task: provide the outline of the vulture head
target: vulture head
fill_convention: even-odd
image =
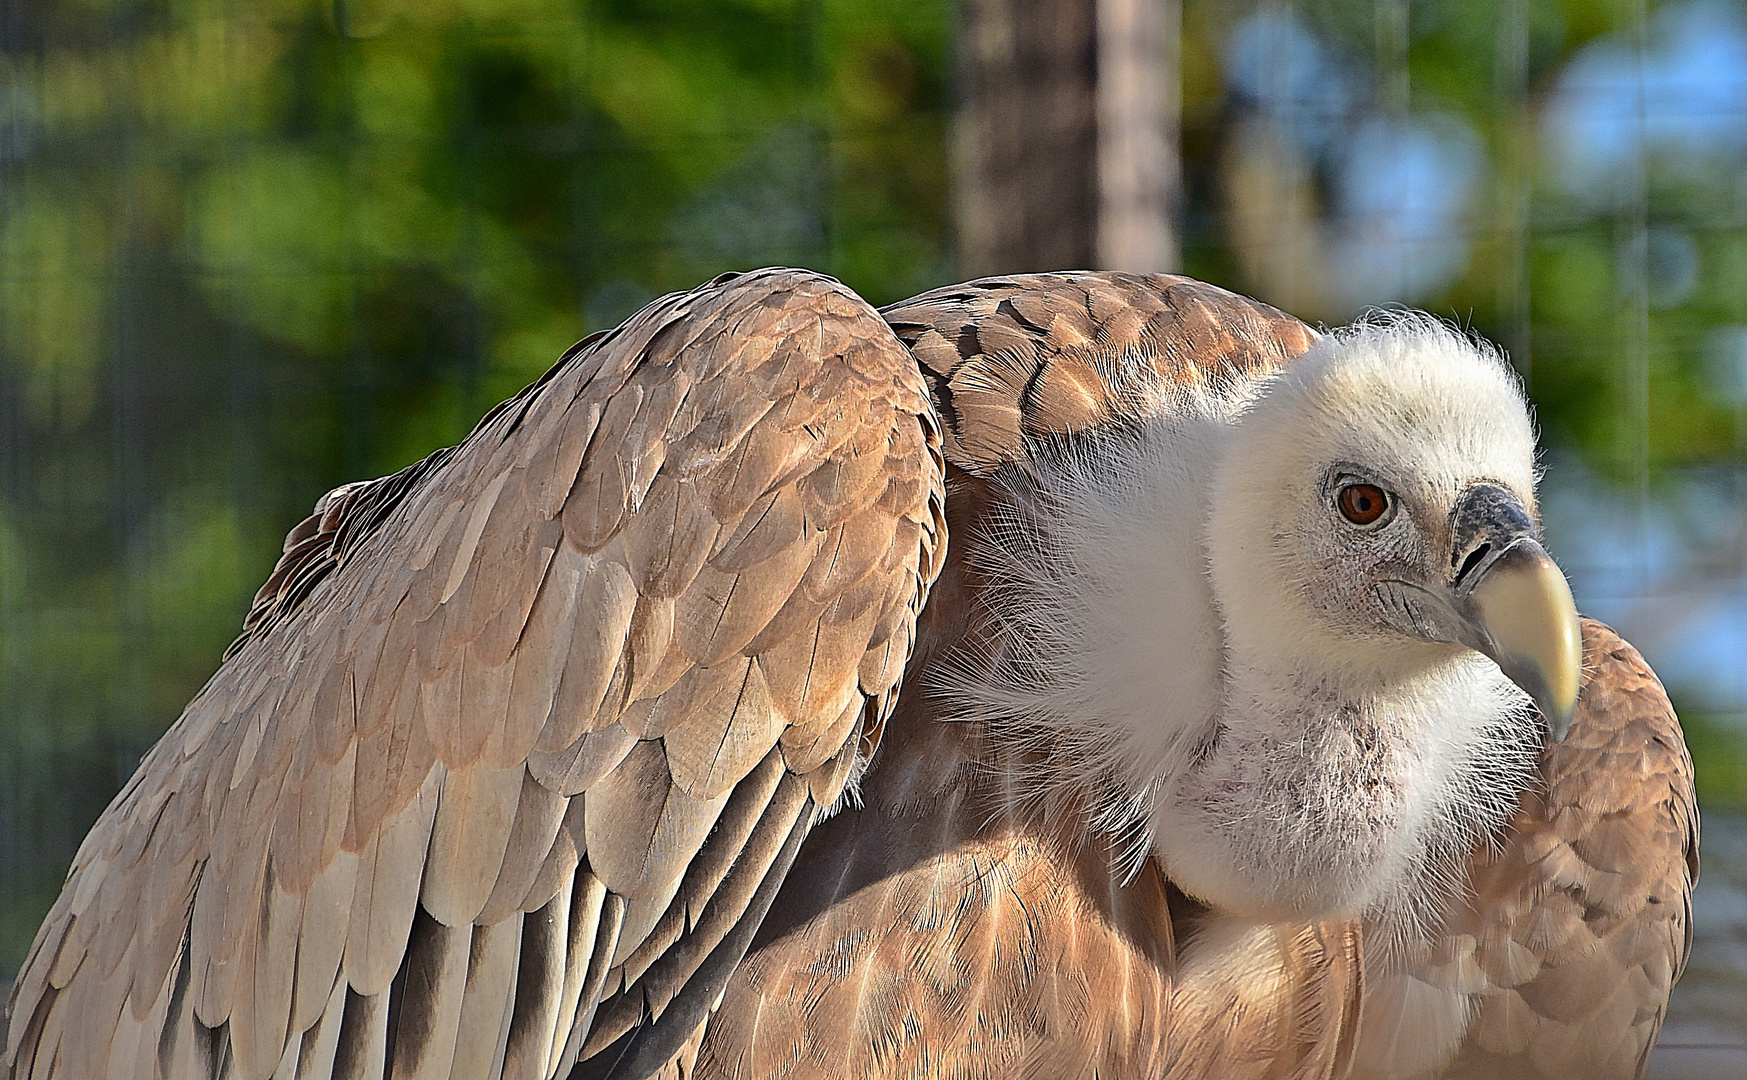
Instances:
[[[995,516],[981,561],[992,583],[993,646],[954,679],[989,720],[1026,727],[1036,747],[1056,747],[1052,778],[1096,792],[1107,831],[1127,838],[1131,858],[1154,854],[1182,889],[1219,910],[1266,919],[1401,913],[1411,922],[1447,891],[1455,862],[1508,817],[1531,774],[1542,734],[1562,738],[1577,700],[1581,655],[1579,622],[1566,580],[1538,542],[1534,428],[1516,379],[1500,356],[1426,316],[1394,316],[1328,334],[1304,357],[1240,395],[1220,394],[1164,410],[1140,405],[1115,434],[1041,448],[1000,481],[1008,503]]]

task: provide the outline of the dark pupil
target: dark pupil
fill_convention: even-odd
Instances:
[[[1385,507],[1382,492],[1370,485],[1355,485],[1346,489],[1342,493],[1343,510],[1348,518],[1358,524],[1368,524],[1380,517]]]

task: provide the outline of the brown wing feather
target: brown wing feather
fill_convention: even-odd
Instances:
[[[819,807],[835,802],[887,711],[943,541],[941,449],[920,372],[874,312],[835,281],[801,271],[758,271],[661,299],[616,331],[585,341],[538,383],[491,413],[465,442],[397,475],[332,492],[294,532],[227,660],[92,831],[14,989],[6,1062],[14,1077],[268,1075],[555,1076],[595,1049],[649,1071],[692,1039]],[[781,738],[797,724],[806,736],[792,749]]]
[[[1085,819],[1085,807],[1017,802],[997,778],[1024,764],[976,724],[947,722],[927,686],[942,655],[976,633],[983,595],[967,569],[991,495],[983,476],[1026,453],[1026,442],[1137,414],[1163,394],[1218,393],[1284,362],[1311,344],[1309,328],[1272,309],[1187,279],[1089,273],[990,279],[928,293],[882,312],[921,362],[947,427],[953,547],[917,629],[917,647],[883,752],[863,783],[864,807],[845,811],[814,831],[702,1040],[697,1074],[736,1077],[1017,1076],[1330,1077],[1344,1073],[1358,1016],[1359,929],[1351,924],[1243,928],[1186,900],[1150,864],[1135,882],[1121,883],[1102,844],[1062,824]]]
[[[1218,393],[1277,367],[1308,349],[1316,334],[1301,321],[1271,307],[1205,283],[1171,275],[1082,272],[989,278],[934,290],[880,311],[922,365],[945,426],[948,461],[976,475],[1019,457],[1026,439],[1059,435],[1142,412],[1166,394]]]
[[[1585,681],[1571,733],[1563,743],[1547,746],[1540,763],[1541,784],[1525,793],[1501,846],[1479,849],[1468,863],[1469,902],[1452,916],[1449,929],[1417,963],[1374,979],[1378,989],[1364,1032],[1365,1075],[1394,1075],[1386,1066],[1417,1057],[1450,1078],[1632,1078],[1641,1074],[1662,1022],[1670,991],[1691,946],[1690,901],[1697,874],[1698,819],[1691,761],[1669,699],[1641,656],[1607,626],[1584,620]],[[1402,1015],[1396,1001],[1419,1002],[1420,1015]]]
[[[1353,927],[1236,933],[1171,890],[1152,867],[1126,886],[1113,879],[1102,851],[1073,849],[1022,820],[991,818],[988,804],[969,798],[910,814],[871,809],[828,823],[810,852],[836,852],[797,864],[789,881],[814,884],[784,896],[785,904],[820,913],[757,947],[731,986],[705,1040],[699,1071],[705,1075],[839,1078],[925,1075],[976,1077],[1328,1077],[1344,1064],[1342,1040],[1356,1005],[1357,943]],[[903,863],[894,873],[865,854],[872,847]],[[1183,937],[1182,954],[1169,954],[1174,919]]]

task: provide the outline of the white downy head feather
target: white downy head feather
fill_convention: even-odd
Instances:
[[[1532,772],[1536,736],[1528,698],[1478,653],[1405,635],[1385,620],[1371,587],[1379,575],[1415,572],[1434,584],[1448,576],[1448,516],[1462,490],[1481,480],[1508,488],[1533,512],[1535,475],[1533,426],[1516,380],[1498,355],[1428,317],[1399,314],[1332,333],[1278,375],[1191,395],[1159,387],[1130,415],[1091,434],[1042,447],[998,478],[999,503],[972,556],[990,584],[995,622],[986,653],[960,658],[941,682],[963,718],[988,721],[1040,751],[1051,763],[1019,786],[1079,788],[1130,869],[1150,853],[1186,892],[1231,913],[1263,918],[1385,913],[1407,933],[1442,904],[1455,860],[1505,819]],[[1394,518],[1379,530],[1358,531],[1336,516],[1332,492],[1355,479],[1384,487],[1399,500]]]

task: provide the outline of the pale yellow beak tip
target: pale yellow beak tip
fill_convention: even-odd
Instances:
[[[1581,626],[1569,585],[1556,563],[1531,539],[1515,544],[1489,568],[1472,593],[1472,610],[1482,635],[1494,647],[1487,652],[1505,674],[1531,695],[1543,714],[1551,741],[1562,742],[1572,723],[1581,683],[1582,657]]]

